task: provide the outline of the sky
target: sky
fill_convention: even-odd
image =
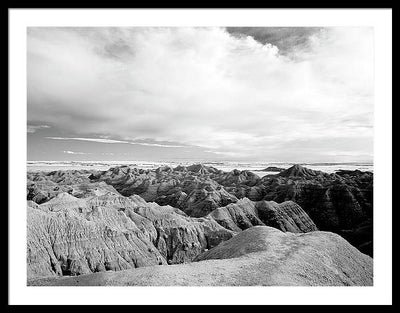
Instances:
[[[298,162],[371,162],[373,158],[373,28],[365,27],[196,27],[192,28],[140,27],[83,28],[29,27],[27,33],[27,124],[28,160],[133,160],[166,161],[194,160],[199,161]]]

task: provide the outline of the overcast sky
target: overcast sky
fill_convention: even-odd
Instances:
[[[29,28],[27,47],[28,73],[27,133],[28,139],[28,160],[216,160],[306,162],[332,162],[373,161],[373,28],[242,28],[136,28]]]

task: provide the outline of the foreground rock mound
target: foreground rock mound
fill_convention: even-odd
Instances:
[[[99,273],[71,278],[49,278],[30,280],[29,285],[62,285],[81,286],[98,285],[147,286],[151,285],[158,286],[270,286],[280,285],[293,286],[369,286],[373,284],[373,273],[372,258],[363,254],[338,235],[327,232],[316,232],[301,234],[285,233],[271,227],[255,226],[240,233],[231,239],[200,255],[195,262],[187,264],[152,266],[117,272],[111,272]]]

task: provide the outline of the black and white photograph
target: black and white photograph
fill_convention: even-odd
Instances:
[[[181,25],[153,24],[64,25],[29,24],[25,28],[25,102],[21,105],[24,123],[24,189],[19,192],[23,215],[25,267],[21,268],[27,289],[40,291],[44,287],[64,287],[81,292],[81,287],[233,287],[261,287],[266,294],[271,287],[343,287],[343,293],[351,287],[373,288],[377,283],[375,258],[382,260],[376,235],[382,234],[375,224],[392,208],[377,201],[375,174],[382,160],[374,156],[380,141],[376,139],[377,110],[392,103],[377,102],[376,71],[378,34],[374,26],[361,22],[357,25],[331,24],[294,25],[288,20],[287,24],[238,23]]]

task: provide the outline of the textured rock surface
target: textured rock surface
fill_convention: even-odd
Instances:
[[[332,174],[311,170],[299,165],[295,165],[275,175],[267,175],[258,180],[254,178],[254,183],[247,182],[232,185],[223,180],[218,180],[228,192],[232,193],[238,198],[246,197],[254,201],[266,200],[280,203],[291,200],[300,205],[303,210],[307,213],[320,230],[327,230],[339,233],[364,252],[372,255],[372,231],[373,208],[373,176],[372,172],[350,171],[342,171]]]
[[[208,218],[193,218],[189,217],[183,212],[178,209],[168,206],[160,206],[154,203],[150,204],[146,203],[145,205],[139,205],[132,210],[142,217],[151,222],[157,233],[157,238],[152,238],[152,240],[159,251],[167,260],[169,264],[180,263],[190,261],[200,253],[217,245],[222,241],[226,240],[232,237],[234,233],[222,227],[212,219]],[[146,227],[141,230],[147,234]],[[141,199],[137,196],[133,196],[134,199]]]
[[[167,204],[180,209],[186,212],[191,216],[198,217],[204,216],[216,208],[237,201],[236,197],[228,192],[220,185],[209,176],[213,174],[221,173],[222,172],[214,168],[201,165],[194,165],[187,167],[179,166],[173,169],[169,167],[163,167],[153,171],[126,167],[116,167],[106,171],[91,175],[90,179],[94,181],[103,181],[115,187],[122,195],[129,196],[136,194],[140,196],[147,201],[155,202],[161,205]]]
[[[208,215],[218,222],[221,225],[227,229],[234,231],[239,231],[258,225],[265,225],[274,227],[283,231],[298,232],[306,232],[318,230],[316,226],[302,208],[292,201],[287,201],[283,203],[279,204],[273,201],[264,201],[254,202],[244,197],[237,202],[214,210]]]
[[[166,261],[154,246],[143,234],[131,219],[112,208],[99,206],[93,207],[78,204],[80,199],[73,200],[73,196],[63,194],[59,197],[54,198],[53,205],[49,206],[40,205],[36,208],[28,206],[27,252],[28,278],[35,277],[57,275],[78,275],[107,270],[119,270],[149,265],[166,264]],[[64,200],[55,206],[58,198]],[[66,201],[68,197],[70,202]]]
[[[233,232],[225,229],[210,218],[191,218],[181,211],[169,206],[162,206],[146,202],[138,196],[128,198],[112,193],[96,196],[81,198],[77,198],[67,193],[60,193],[49,201],[39,205],[32,201],[28,201],[27,239],[28,237],[27,250],[28,278],[59,275],[79,275],[108,270],[120,270],[145,266],[189,261],[204,250],[211,248],[233,236]]]
[[[230,172],[224,172],[211,167],[200,165],[195,165],[187,167],[179,166],[173,169],[168,167],[150,171],[127,168],[115,168],[97,175],[97,180],[105,181],[113,186],[124,195],[138,194],[148,201],[154,201],[163,205],[167,204],[179,208],[192,216],[205,216],[215,208],[224,206],[230,203],[235,203],[238,199],[246,197],[254,201],[266,200],[280,203],[285,201],[292,200],[301,206],[310,216],[320,229],[336,231],[345,229],[349,230],[372,217],[372,196],[373,174],[368,172],[354,171],[341,171],[336,174],[329,174],[313,170],[297,165],[283,171],[276,175],[268,175],[262,178],[251,172],[234,170]]]
[[[126,271],[98,273],[71,278],[44,278],[29,281],[29,285],[57,285],[61,286],[118,285],[127,286],[131,285],[182,286],[258,286],[283,285],[292,286],[296,285],[309,286],[370,286],[373,282],[373,272],[372,259],[368,256],[363,254],[338,235],[326,232],[315,232],[303,234],[284,233],[274,228],[262,226],[255,226],[240,233],[231,239],[202,254],[197,258],[198,262],[177,265],[144,267]]]
[[[260,186],[263,199],[279,202],[290,200],[294,201],[302,207],[321,230],[327,230],[343,234],[348,240],[359,248],[364,252],[372,255],[372,232],[367,232],[361,233],[354,230],[364,224],[369,223],[372,230],[373,204],[373,174],[369,172],[353,171],[343,171],[333,174],[329,174],[311,170],[298,166],[292,168],[273,176],[263,177]],[[365,249],[365,244],[369,242],[371,248]]]
[[[38,172],[29,172],[27,176],[27,199],[40,204],[46,202],[61,193],[69,193],[76,197],[80,198],[82,197],[97,196],[103,194],[112,193],[119,194],[112,186],[103,182],[95,183],[91,182],[88,177],[94,172],[91,171],[79,170],[70,170],[66,171],[53,171],[48,173]]]
[[[60,193],[67,192],[79,198],[99,195],[110,192],[126,196],[139,195],[146,201],[175,207],[194,217],[204,217],[215,209],[234,203],[243,198],[247,198],[253,201],[274,201],[278,203],[292,201],[298,204],[308,215],[320,230],[332,231],[340,234],[365,253],[372,255],[373,243],[372,239],[373,205],[373,174],[369,172],[353,171],[342,171],[332,174],[315,171],[296,165],[275,175],[268,175],[261,178],[252,172],[235,170],[227,172],[199,164],[190,166],[162,167],[152,171],[125,166],[115,167],[105,171],[55,171],[47,174],[39,173],[28,174],[27,199],[40,204],[48,201]]]

